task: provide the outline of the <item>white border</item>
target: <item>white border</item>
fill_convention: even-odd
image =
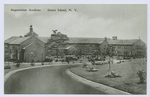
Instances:
[[[128,96],[126,95],[36,95],[38,94],[34,95],[4,95],[4,67],[3,63],[4,64],[3,60],[4,60],[4,29],[4,4],[147,4],[147,18],[148,16],[147,23],[147,51],[148,49],[147,53],[147,59],[149,59],[149,42],[150,41],[149,36],[150,36],[149,33],[149,25],[148,25],[150,20],[149,20],[150,0],[78,0],[80,1],[74,0],[40,0],[42,1],[34,0],[35,1],[31,0],[7,0],[3,1],[1,0],[0,3],[0,14],[1,12],[0,18],[1,22],[0,23],[0,29],[1,27],[0,32],[0,45],[1,43],[0,52],[1,55],[0,56],[1,67],[0,74],[1,78],[0,85],[1,89],[0,87],[0,97],[9,96],[15,97],[18,96],[20,97],[25,96],[29,97],[30,96],[36,97],[51,96],[65,96],[63,97],[69,96],[67,97],[74,96],[91,97],[108,96],[106,97],[111,96],[116,97],[116,96],[120,97],[121,96]],[[130,95],[133,96],[140,97],[142,96],[146,97],[150,97],[150,92],[149,94],[150,88],[149,89],[150,84],[149,83],[150,79],[149,72],[150,74],[149,60],[147,60],[147,83],[148,81],[147,86],[147,95]]]

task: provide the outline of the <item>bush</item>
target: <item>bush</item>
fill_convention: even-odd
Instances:
[[[31,62],[31,66],[34,66],[36,64],[32,63]]]
[[[106,77],[111,78],[121,77],[121,76],[113,71],[110,72],[104,77],[108,78]]]
[[[54,60],[50,59],[45,59],[44,62],[52,62]]]
[[[44,65],[44,62],[40,63],[43,65]]]
[[[55,62],[58,62],[58,60],[55,60]]]
[[[11,69],[11,67],[9,66],[4,66],[4,69]]]
[[[54,59],[50,59],[49,62],[52,62],[53,60]]]
[[[36,65],[34,64],[34,60],[31,61],[31,66],[32,66]]]
[[[145,83],[146,76],[146,72],[145,72],[141,69],[139,69],[137,73],[138,77],[139,75],[140,81],[139,83],[143,84],[144,83]]]
[[[17,62],[16,67],[20,67],[20,63],[18,63]]]

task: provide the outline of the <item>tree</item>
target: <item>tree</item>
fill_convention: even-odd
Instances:
[[[139,69],[137,73],[138,77],[140,78],[140,82],[138,83],[142,84],[145,83],[146,75],[146,71],[145,73],[143,69]]]
[[[65,42],[69,40],[69,37],[68,39],[67,35],[60,33],[62,32],[57,32],[57,30],[51,30],[53,31],[53,35],[52,33],[51,36],[47,43],[48,47],[48,49],[51,49],[56,50],[56,55],[58,59],[58,57],[59,47],[62,46],[63,46],[67,43]]]
[[[91,54],[96,57],[96,61],[97,60],[99,55],[100,55],[100,51],[98,50],[93,50],[95,51]]]
[[[5,61],[8,62],[8,66],[9,66],[10,54],[9,53],[5,53]]]
[[[115,54],[115,48],[114,47],[110,45],[110,46],[107,47],[105,53],[108,57],[109,55],[109,72],[111,68],[110,65],[110,58],[112,58]]]

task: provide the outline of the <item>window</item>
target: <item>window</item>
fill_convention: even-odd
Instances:
[[[121,46],[118,46],[118,49],[121,49]]]
[[[139,49],[141,49],[141,45],[139,45]]]
[[[138,44],[136,47],[138,50],[140,48]]]
[[[126,53],[128,52],[124,51],[124,55],[128,54]]]
[[[117,51],[117,53],[119,56],[121,52],[119,51]]]
[[[128,49],[128,46],[124,46],[124,49]]]
[[[143,45],[142,44],[141,49],[143,49]]]

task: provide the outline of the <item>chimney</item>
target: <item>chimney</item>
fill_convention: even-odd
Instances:
[[[117,40],[117,36],[113,36],[112,38],[113,40]]]
[[[30,27],[30,32],[33,32],[33,29],[31,24]]]
[[[105,37],[105,41],[107,41],[107,37]]]

